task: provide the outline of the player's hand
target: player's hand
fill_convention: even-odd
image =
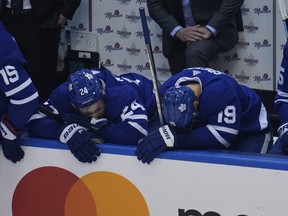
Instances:
[[[62,115],[63,120],[67,123],[76,123],[86,128],[87,128],[94,133],[99,134],[101,133],[102,128],[108,124],[109,124],[109,121],[105,118],[100,118],[100,119],[88,117],[80,114],[72,113],[67,113]]]
[[[18,144],[18,139],[14,140],[8,140],[3,138],[0,142],[2,146],[4,156],[9,160],[11,160],[14,164],[22,159],[23,159],[25,153],[24,152],[21,148],[19,142]]]
[[[176,134],[168,125],[165,125],[147,135],[146,137],[139,141],[136,151],[137,159],[142,162],[150,164],[153,159],[157,157],[160,153],[165,151],[167,148],[171,148],[175,146],[175,143],[177,143],[177,139]]]
[[[285,152],[288,152],[288,132],[285,133],[285,134],[280,137],[282,138],[280,138],[283,143],[284,148]]]
[[[87,163],[91,163],[96,161],[98,156],[101,154],[100,149],[95,145],[98,144],[104,143],[103,142],[102,138],[95,135],[88,131],[84,128],[74,123],[75,124],[65,124],[61,130],[60,129],[60,133],[59,138],[60,142],[68,144],[68,146],[70,150],[73,154],[80,162]]]
[[[268,150],[267,154],[279,155],[283,155],[287,154],[287,150],[285,153],[285,143],[279,138],[278,138],[273,145],[270,150]]]
[[[271,149],[269,150],[269,154],[279,154],[283,155],[288,153],[288,123],[282,125],[278,128],[277,132],[279,135],[279,137],[273,145]]]
[[[280,139],[283,144],[284,152],[286,152],[287,154],[288,150],[288,123],[282,125],[278,128],[277,133],[279,134],[279,138],[277,139]]]
[[[5,117],[4,117],[0,123],[1,134],[0,143],[2,146],[4,156],[8,159],[15,163],[23,159],[25,153],[24,152],[21,148],[19,142],[18,143],[18,138],[20,135],[20,133],[17,133],[15,129],[13,127],[7,120],[7,116]]]

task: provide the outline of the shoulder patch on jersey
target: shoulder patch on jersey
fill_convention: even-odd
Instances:
[[[193,76],[195,76],[201,73],[201,72],[202,71],[193,69],[192,72]]]

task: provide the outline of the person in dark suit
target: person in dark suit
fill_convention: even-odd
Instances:
[[[71,20],[73,16],[80,4],[82,0],[47,0],[43,1],[39,0],[24,0],[23,4],[19,12],[18,10],[11,8],[11,0],[3,0],[1,16],[2,21],[8,31],[13,35],[19,46],[19,47],[28,63],[26,69],[26,70],[33,81],[39,93],[41,102],[46,101],[51,92],[58,84],[62,83],[62,79],[67,79],[57,72],[58,56],[58,51],[62,26],[66,24],[67,20]]]
[[[208,67],[210,61],[214,59],[219,53],[225,52],[231,50],[239,40],[238,31],[243,31],[242,15],[240,9],[245,0],[147,0],[147,5],[149,13],[152,18],[163,30],[162,40],[163,44],[163,54],[168,60],[172,75],[188,67]]]

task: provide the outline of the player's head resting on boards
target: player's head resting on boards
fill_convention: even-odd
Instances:
[[[68,84],[69,96],[71,100],[73,106],[77,109],[83,114],[89,117],[100,118],[104,116],[105,110],[105,102],[106,100],[104,83],[98,78],[93,74],[91,70],[84,68],[70,74],[68,78]]]
[[[162,102],[163,116],[166,123],[173,127],[177,129],[183,129],[192,128],[195,122],[198,115],[197,111],[197,107],[195,105],[195,101],[199,101],[197,97],[192,89],[186,86],[181,86],[177,87],[173,86],[166,90],[162,98]]]

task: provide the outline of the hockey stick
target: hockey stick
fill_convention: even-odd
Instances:
[[[62,119],[60,115],[54,113],[42,104],[39,104],[38,107],[38,111],[53,119],[57,121],[58,123],[63,124],[65,123],[63,119]],[[97,144],[102,144],[103,142],[104,141],[97,138],[92,138],[91,141],[95,142]]]
[[[147,50],[149,63],[150,65],[150,69],[152,77],[153,84],[156,101],[159,118],[160,124],[163,125],[164,125],[162,110],[159,91],[159,82],[157,78],[155,64],[152,51],[150,37],[150,32],[148,28],[145,12],[145,8],[144,7],[140,7],[142,8],[139,8],[140,15],[142,26],[144,37],[145,42]]]
[[[63,119],[57,114],[54,113],[46,107],[44,105],[40,104],[38,106],[38,111],[53,119],[62,124],[64,124],[65,123]]]
[[[280,11],[280,14],[284,25],[285,35],[286,33],[286,38],[288,38],[288,16],[287,9],[286,5],[285,0],[277,0]]]

